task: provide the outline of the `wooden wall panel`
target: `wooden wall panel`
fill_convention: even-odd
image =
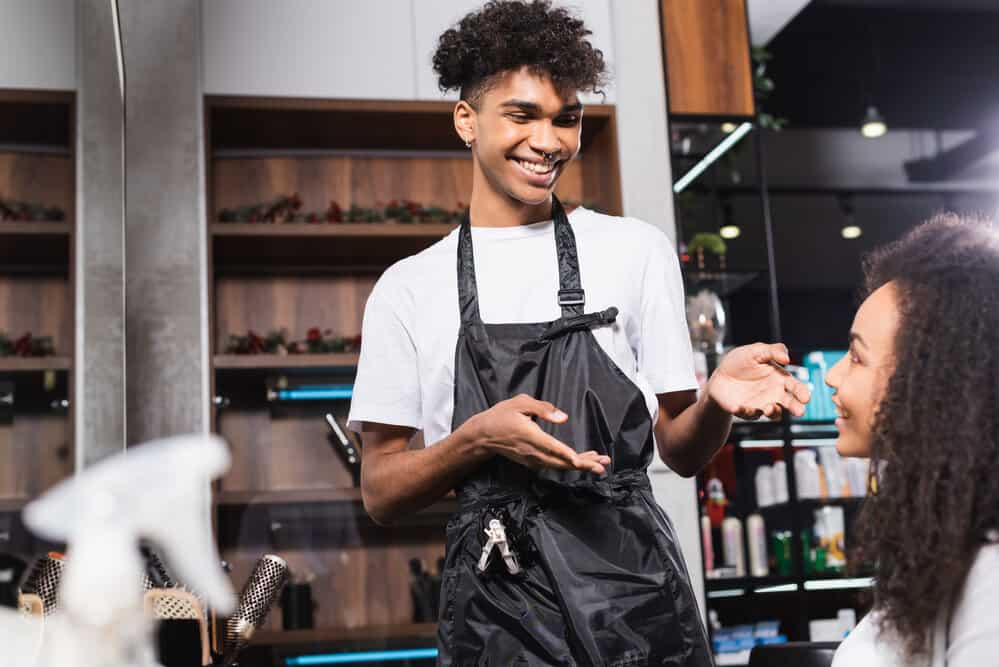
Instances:
[[[426,565],[436,569],[436,560],[444,555],[443,536],[436,540],[431,537],[412,543],[387,543],[391,529],[383,529],[384,534],[379,541],[352,545],[283,549],[275,551],[286,560],[295,578],[315,577],[311,583],[313,597],[317,604],[314,621],[317,628],[358,628],[366,626],[409,624],[412,620],[412,605],[408,562],[412,558],[421,558]],[[244,546],[223,550],[223,558],[232,565],[231,575],[234,586],[238,591],[249,575],[256,561],[264,552],[276,552],[265,546]],[[275,605],[263,628],[270,630],[281,630],[281,609]],[[349,524],[337,528],[348,531],[357,527]]]
[[[29,331],[36,336],[52,336],[57,356],[73,357],[73,342],[74,320],[72,310],[72,295],[69,281],[62,277],[22,276],[0,276],[0,330],[15,338]]]
[[[59,207],[65,211],[68,220],[72,220],[75,206],[74,167],[72,158],[68,156],[7,152],[0,152],[0,197]]]
[[[310,158],[286,157],[216,159],[213,165],[213,220],[220,210],[265,201],[276,196],[297,193],[303,199],[302,212],[324,211],[333,199],[346,209],[353,204],[370,207],[394,200],[410,199],[426,205],[437,205],[454,210],[460,203],[467,206],[472,186],[471,161],[466,157],[438,157],[416,158],[330,156]],[[589,159],[570,164],[560,179],[557,193],[561,198],[578,201],[585,199],[607,200],[612,206],[616,199],[602,183],[607,177],[607,164],[616,165],[616,156],[597,138],[587,155]],[[592,163],[594,177],[584,180],[584,170],[589,169]],[[584,192],[584,181],[594,192]]]
[[[331,156],[311,158],[278,158],[216,159],[214,163],[213,180],[215,215],[219,209],[263,201],[278,195],[298,192],[303,201],[302,211],[324,211],[333,199],[345,208],[354,204],[369,207],[395,199],[412,199],[427,205],[434,204],[453,209],[459,201],[467,202],[471,186],[471,162],[465,157],[443,158],[409,158]]]
[[[754,112],[750,50],[745,0],[660,0],[669,110],[674,114],[725,116],[753,116]]]
[[[70,422],[64,415],[28,415],[16,414],[12,424],[0,425],[0,497],[34,497],[71,474],[73,469],[70,442]]]
[[[332,330],[336,335],[352,336],[360,333],[364,306],[378,276],[370,274],[356,274],[347,276],[311,277],[218,277],[215,282],[214,302],[216,310],[216,353],[222,353],[227,335],[235,333],[244,336],[249,328],[262,335],[273,329],[287,327],[290,339],[300,340],[305,338],[308,328],[316,326]]]
[[[222,411],[218,419],[219,434],[230,444],[233,462],[230,470],[220,483],[220,491],[265,491],[340,488],[348,488],[354,486],[351,475],[327,439],[328,428],[323,419],[322,408],[293,412],[286,408],[282,414],[274,415],[267,409]]]

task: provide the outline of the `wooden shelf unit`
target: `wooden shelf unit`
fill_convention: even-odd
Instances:
[[[16,373],[50,371],[69,371],[72,363],[71,357],[51,356],[49,357],[0,357],[0,373]]]
[[[73,411],[63,408],[63,401],[72,399],[75,307],[72,253],[76,230],[75,92],[0,89],[0,198],[59,208],[65,213],[63,221],[0,221],[0,331],[15,339],[28,331],[34,336],[51,336],[57,356],[32,358],[0,357],[0,378],[14,383],[13,420],[0,426],[0,506],[7,512],[17,512],[25,503],[73,473]],[[50,371],[55,371],[56,379],[53,386]],[[26,543],[14,536],[14,542]]]
[[[256,370],[260,369],[267,370],[333,368],[349,368],[356,367],[359,355],[355,353],[337,353],[333,354],[299,354],[289,355],[267,354],[218,354],[214,356],[214,368],[218,371]]]
[[[381,223],[288,223],[282,224],[212,223],[213,259],[217,270],[236,272],[241,270],[299,272],[331,272],[335,261],[344,271],[384,268],[393,262],[420,251],[453,231],[457,225],[440,223]]]
[[[377,527],[366,515],[351,474],[330,446],[323,411],[345,418],[348,401],[274,407],[260,404],[256,383],[260,376],[330,374],[350,381],[359,355],[223,355],[226,336],[286,328],[288,340],[302,340],[313,326],[347,337],[360,333],[364,305],[381,271],[394,262],[422,250],[453,232],[457,225],[436,223],[219,223],[219,211],[298,193],[302,212],[323,211],[335,200],[342,208],[378,206],[395,199],[456,209],[471,196],[472,158],[453,131],[453,103],[227,97],[205,99],[209,246],[213,391],[251,393],[257,403],[235,401],[215,413],[212,427],[230,443],[234,461],[230,472],[215,488],[216,525],[222,556],[233,565],[233,583],[239,588],[258,556],[270,550],[285,556],[294,572],[320,572],[312,588],[317,605],[316,630],[279,632],[280,613],[274,613],[253,644],[292,645],[375,641],[398,637],[433,638],[434,624],[412,625],[408,562],[416,557],[431,565],[444,554],[444,522],[458,504],[450,497],[398,524]],[[622,213],[614,106],[596,105],[585,108],[580,158],[566,167],[557,192],[563,201],[584,203],[612,214]]]
[[[48,273],[63,274],[68,271],[70,247],[72,235],[72,224],[68,222],[31,221],[23,222],[0,221],[0,266],[3,274],[13,274]]]
[[[2,497],[0,500],[0,513],[19,513],[30,500],[28,497]]]
[[[315,644],[327,644],[386,639],[400,639],[423,638],[430,639],[436,636],[436,623],[418,623],[363,627],[359,628],[321,628],[305,630],[273,631],[264,631],[253,636],[252,643],[257,646],[277,646]]]

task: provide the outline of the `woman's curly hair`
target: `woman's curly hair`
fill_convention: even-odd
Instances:
[[[549,0],[498,0],[488,2],[479,10],[465,16],[458,24],[441,35],[433,60],[434,70],[438,73],[440,90],[458,89],[462,99],[476,106],[497,75],[526,66],[534,73],[549,76],[559,92],[590,90],[601,94],[606,81],[606,66],[602,52],[586,39],[591,34],[582,21],[561,8],[552,8]]]
[[[881,468],[876,491],[866,502],[857,524],[857,552],[851,561],[873,563],[878,568],[873,602],[885,625],[899,637],[910,657],[925,653],[937,614],[959,592],[986,532],[999,528],[999,261],[999,233],[988,221],[941,213],[893,243],[873,253],[865,262],[866,288],[869,293],[891,281],[897,289],[900,322],[894,345],[896,365],[876,414],[872,442],[872,470]]]

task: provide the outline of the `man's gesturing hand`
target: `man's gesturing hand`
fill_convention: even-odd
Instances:
[[[610,464],[610,458],[593,451],[579,453],[564,443],[544,432],[531,417],[536,417],[554,423],[562,423],[569,419],[567,415],[548,402],[538,400],[524,393],[498,403],[489,409],[470,418],[465,424],[474,432],[474,438],[490,451],[533,469],[546,468],[589,471],[599,475],[606,473],[604,466]]]
[[[773,420],[779,419],[785,409],[798,418],[804,414],[804,407],[810,399],[810,392],[804,384],[786,372],[775,367],[775,363],[782,366],[790,362],[787,348],[782,344],[769,344],[758,343],[733,349],[725,355],[707,384],[708,397],[725,411],[744,419],[756,419],[763,415]]]

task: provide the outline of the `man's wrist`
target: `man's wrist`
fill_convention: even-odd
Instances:
[[[467,420],[455,431],[455,435],[459,436],[459,448],[463,453],[475,458],[484,460],[492,456],[491,442],[484,431],[481,427],[481,420],[478,419],[478,415],[474,415]]]
[[[716,386],[716,372],[711,375],[705,386],[702,396],[702,409],[706,415],[714,418],[731,417],[732,413],[725,409],[716,399],[714,394],[714,390]]]

